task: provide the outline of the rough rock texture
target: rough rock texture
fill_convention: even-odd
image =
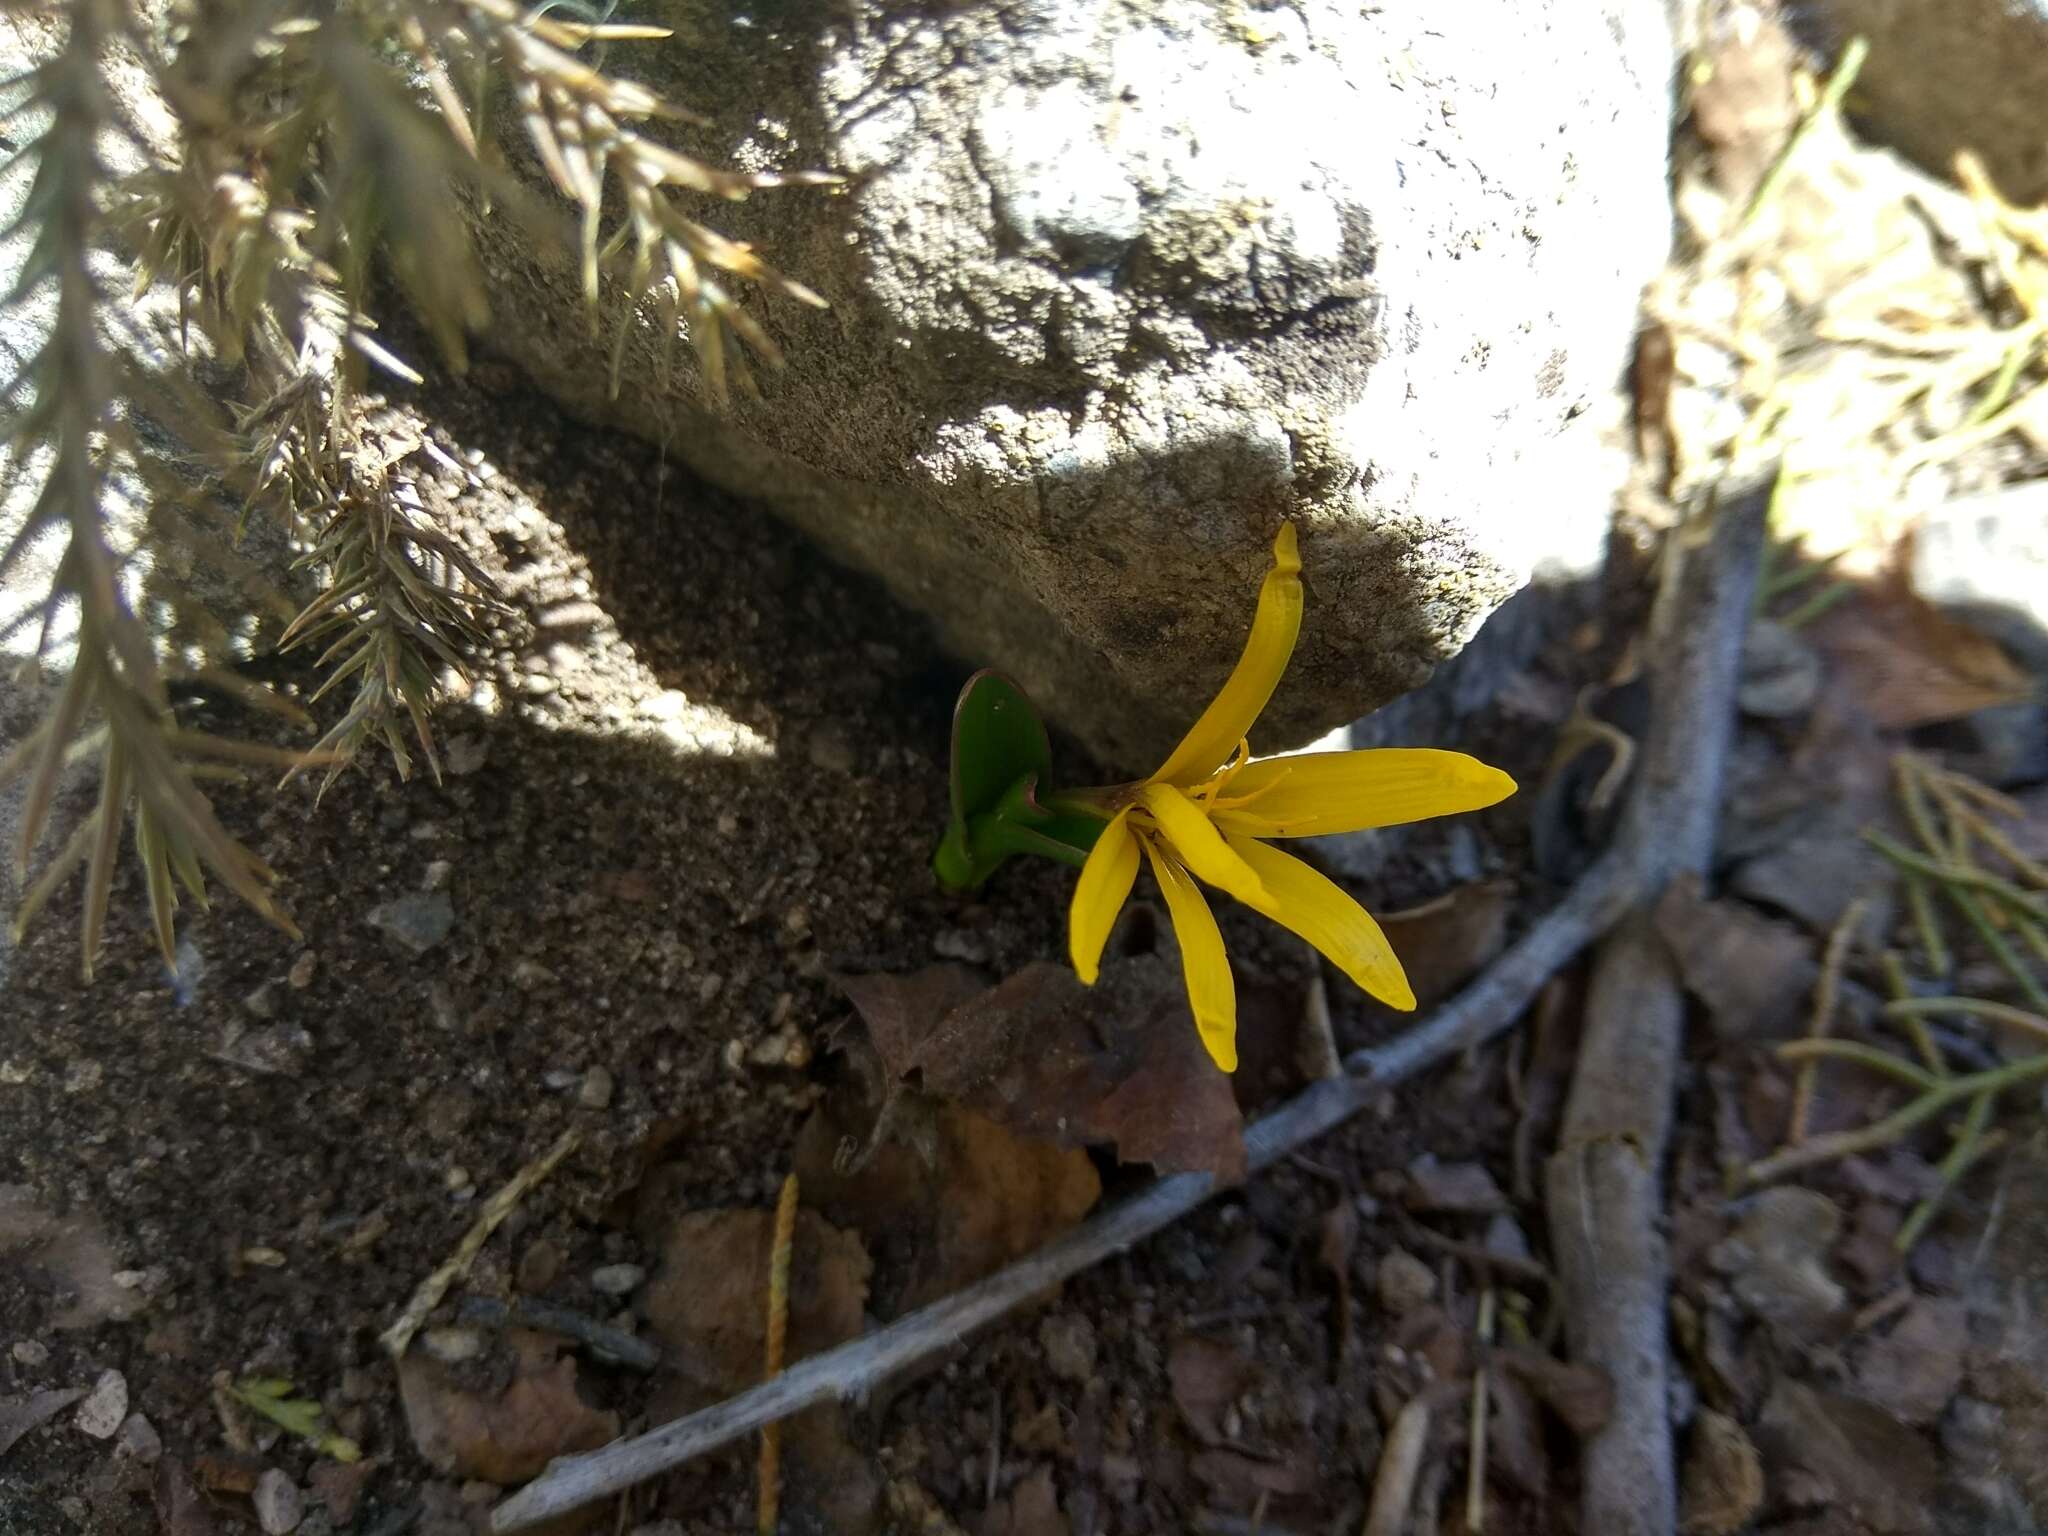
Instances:
[[[1870,54],[1858,76],[1851,104],[1860,127],[1942,176],[1949,176],[1958,150],[1976,151],[2008,198],[2023,205],[2048,200],[2048,134],[2042,127],[2042,102],[2048,99],[2048,0],[1820,0],[1817,4],[1793,8],[1793,14],[1831,46],[1859,34],[1870,40]]]
[[[1310,607],[1301,650],[1259,747],[1299,742],[1414,687],[1535,569],[1591,563],[1616,477],[1598,453],[1587,406],[1608,396],[1625,358],[1638,291],[1663,254],[1670,33],[1662,0],[1527,0],[1244,8],[1168,0],[1024,0],[951,6],[795,0],[761,13],[667,2],[635,14],[676,28],[673,43],[614,47],[607,61],[720,125],[685,146],[751,168],[831,167],[853,178],[845,192],[777,191],[704,215],[826,295],[829,314],[762,299],[752,306],[793,360],[760,403],[708,414],[685,361],[666,384],[651,322],[630,335],[619,399],[607,400],[607,347],[579,312],[573,264],[506,219],[487,226],[497,348],[578,413],[653,437],[700,473],[760,500],[930,614],[960,656],[1010,668],[1050,712],[1110,759],[1150,767],[1235,661],[1274,526],[1300,518]]]

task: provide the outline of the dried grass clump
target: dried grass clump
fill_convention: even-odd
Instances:
[[[222,827],[201,785],[255,763],[337,774],[367,742],[383,743],[405,776],[419,755],[439,774],[429,716],[445,681],[462,674],[496,605],[486,577],[395,477],[366,382],[371,368],[419,380],[377,337],[369,312],[372,269],[387,271],[451,367],[487,315],[465,208],[538,222],[580,240],[584,291],[596,325],[610,271],[619,337],[648,308],[695,347],[711,395],[755,387],[740,342],[772,366],[777,349],[734,297],[735,278],[814,305],[818,297],[685,212],[687,202],[832,177],[739,174],[705,165],[649,137],[648,124],[689,115],[580,56],[586,46],[667,36],[661,29],[564,19],[576,5],[526,8],[506,0],[69,0],[58,9],[11,7],[17,32],[48,28],[37,63],[0,87],[0,132],[19,144],[5,173],[33,178],[15,228],[29,254],[5,307],[39,318],[40,343],[0,399],[0,581],[20,577],[30,551],[61,544],[47,592],[8,627],[38,625],[36,661],[48,655],[56,617],[76,613],[77,656],[42,723],[0,763],[0,780],[26,780],[15,861],[24,885],[17,933],[81,865],[87,872],[81,936],[87,977],[99,948],[123,826],[131,827],[159,946],[173,964],[179,889],[203,905],[210,876],[290,932],[267,868]],[[196,677],[310,725],[305,707],[221,669],[249,630],[200,601],[179,576],[196,562],[232,577],[255,610],[277,616],[279,648],[307,647],[324,677],[305,704],[346,693],[347,708],[308,752],[223,740],[180,724],[181,684]],[[294,612],[273,572],[235,547],[252,516],[271,520],[292,542],[318,593]],[[97,759],[99,800],[29,879],[67,765]],[[506,172],[482,124],[501,102],[576,219]],[[168,338],[152,332],[142,298],[169,290],[177,300]],[[169,127],[160,133],[136,127],[138,90]],[[133,526],[117,541],[115,503],[134,504]],[[133,294],[112,293],[108,274],[127,269]]]

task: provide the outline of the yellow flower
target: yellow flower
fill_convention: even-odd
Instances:
[[[1142,855],[1161,887],[1182,953],[1186,987],[1202,1040],[1219,1067],[1232,1072],[1237,1064],[1235,985],[1216,922],[1197,880],[1224,891],[1304,938],[1368,993],[1396,1009],[1413,1010],[1415,997],[1382,929],[1349,894],[1305,863],[1263,841],[1383,827],[1492,806],[1517,788],[1510,776],[1462,753],[1417,749],[1359,750],[1252,760],[1246,738],[1287,668],[1298,635],[1303,603],[1295,530],[1290,522],[1279,530],[1244,653],[1224,687],[1165,763],[1143,782],[1074,796],[1109,820],[1084,862],[1070,909],[1070,953],[1075,970],[1085,984],[1096,981],[1103,948],[1134,883]]]

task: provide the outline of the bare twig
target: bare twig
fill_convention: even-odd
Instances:
[[[420,1284],[398,1318],[378,1339],[392,1359],[402,1359],[415,1333],[457,1279],[463,1275],[487,1240],[529,1190],[546,1178],[579,1141],[579,1133],[572,1128],[562,1134],[543,1156],[520,1170],[487,1201],[449,1259],[432,1271]]]
[[[493,1327],[516,1326],[559,1335],[582,1344],[595,1356],[640,1372],[652,1372],[660,1362],[660,1352],[654,1345],[632,1333],[599,1322],[571,1308],[529,1297],[514,1298],[510,1303],[489,1297],[467,1297],[458,1308],[458,1320]]]
[[[1684,1019],[1683,992],[1673,963],[1650,914],[1666,882],[1682,873],[1705,873],[1710,861],[1742,643],[1748,622],[1773,481],[1750,483],[1718,509],[1704,544],[1690,549],[1684,530],[1672,540],[1652,636],[1660,666],[1641,789],[1629,807],[1631,844],[1643,850],[1641,903],[1605,941],[1595,962],[1579,1059],[1557,1150],[1545,1172],[1560,1299],[1572,1356],[1611,1375],[1616,1393],[1615,1413],[1583,1446],[1582,1526],[1607,1536],[1666,1536],[1676,1525],[1676,1494],[1667,1397],[1668,1262],[1661,1232],[1661,1171]]]
[[[1485,1350],[1492,1343],[1496,1293],[1490,1285],[1482,1292],[1477,1327],[1480,1359],[1473,1372],[1468,1433],[1468,1454],[1465,1519],[1466,1530],[1474,1536],[1482,1536],[1484,1528],[1487,1451],[1488,1385]]]
[[[1384,1443],[1376,1471],[1370,1506],[1361,1536],[1400,1536],[1408,1527],[1408,1515],[1428,1438],[1433,1409],[1430,1393],[1424,1392],[1411,1399],[1400,1411]]]
[[[1808,1033],[1810,1038],[1824,1037],[1831,1031],[1841,977],[1851,940],[1866,908],[1865,899],[1859,898],[1850,904],[1831,933],[1816,988]],[[1815,1056],[1803,1064],[1797,1080],[1787,1140],[1795,1145],[1805,1139],[1821,1059]]]

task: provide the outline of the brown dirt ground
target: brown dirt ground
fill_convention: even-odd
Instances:
[[[452,771],[402,784],[382,759],[347,774],[317,805],[309,788],[219,797],[228,823],[274,866],[307,942],[296,945],[230,902],[185,919],[188,979],[174,987],[145,933],[133,871],[123,871],[97,981],[78,981],[75,889],[52,905],[15,958],[0,1034],[0,1183],[24,1184],[45,1211],[97,1220],[143,1304],[132,1320],[63,1331],[64,1280],[30,1264],[0,1262],[0,1339],[46,1345],[45,1363],[0,1357],[0,1394],[91,1381],[111,1366],[177,1458],[222,1449],[216,1374],[288,1376],[380,1463],[353,1530],[391,1532],[433,1474],[411,1449],[391,1367],[374,1339],[471,1220],[477,1202],[573,1124],[583,1145],[498,1233],[455,1294],[505,1294],[523,1257],[550,1246],[562,1260],[549,1299],[604,1315],[588,1276],[605,1263],[656,1264],[623,1214],[652,1145],[670,1167],[663,1195],[689,1209],[772,1203],[800,1124],[834,1069],[824,1036],[848,1011],[827,974],[967,958],[994,976],[1061,951],[1067,871],[1014,863],[971,903],[937,891],[926,864],[944,815],[947,719],[962,668],[936,653],[919,620],[773,525],[666,473],[659,452],[574,426],[486,366],[495,389],[438,384],[421,406],[451,458],[486,457],[487,480],[422,464],[421,495],[486,561],[519,611],[486,683],[439,722]],[[917,1480],[963,1524],[981,1518],[995,1414],[1012,1427],[1054,1402],[1070,1430],[1057,1481],[1082,1530],[1177,1530],[1231,1492],[1194,1481],[1163,1377],[1167,1352],[1190,1329],[1240,1346],[1288,1388],[1269,1407],[1313,1447],[1313,1492],[1281,1503],[1316,1529],[1361,1510],[1380,1434],[1365,1397],[1388,1327],[1367,1306],[1356,1351],[1336,1366],[1329,1277],[1315,1259],[1324,1212],[1348,1202],[1365,1214],[1352,1266],[1362,1295],[1397,1228],[1374,1186],[1426,1148],[1447,1160],[1502,1155],[1509,1121],[1494,1051],[1070,1287],[1059,1308],[1089,1321],[1099,1366],[1084,1385],[1051,1375],[1033,1315],[994,1331],[863,1417],[855,1436],[890,1476]],[[71,1427],[68,1413],[9,1452],[0,1483],[0,1526],[14,1533],[156,1531],[147,1477]],[[633,1507],[708,1533],[752,1525],[752,1448],[682,1471]],[[1245,984],[1300,988],[1307,962],[1286,937],[1233,910],[1222,921]],[[445,941],[415,956],[366,922],[373,907],[438,881],[455,919]],[[1422,838],[1369,897],[1382,907],[1430,897],[1446,883]],[[1518,862],[1520,811],[1473,818],[1485,870]],[[584,1369],[587,1390],[634,1422],[649,1389],[629,1373]],[[1359,1044],[1388,1021],[1333,977],[1338,1044]],[[809,1069],[758,1066],[749,1053],[793,1029]],[[302,1481],[315,1458],[298,1442],[263,1440],[262,1457]],[[603,1068],[615,1086],[601,1109],[579,1102],[588,1074]],[[1005,1491],[1035,1464],[1013,1447],[993,1480]],[[217,705],[201,721],[231,734],[261,727]],[[1505,761],[1533,778],[1542,743],[1526,740]]]

